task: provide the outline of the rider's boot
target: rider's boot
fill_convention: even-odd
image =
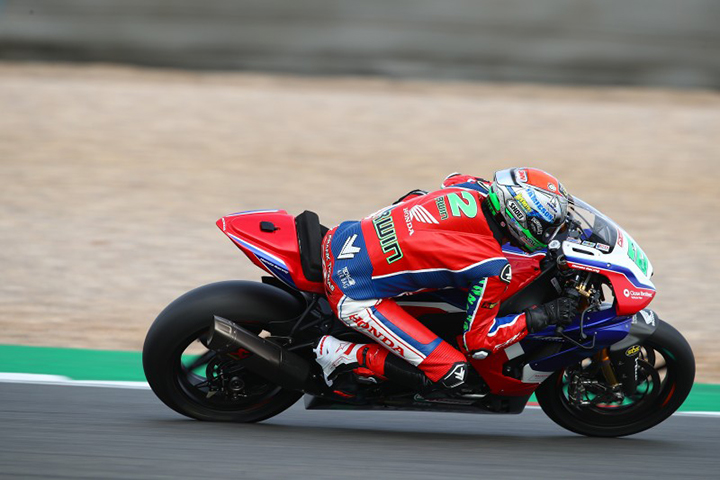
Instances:
[[[470,399],[482,398],[489,393],[489,389],[487,385],[474,368],[467,362],[459,362],[454,364],[448,372],[437,384],[439,388],[425,395],[425,398],[459,397]]]
[[[360,344],[338,340],[330,335],[320,338],[314,350],[317,362],[321,365],[326,382],[330,387],[336,387],[340,376],[347,378],[344,374],[352,372],[360,383],[370,383],[385,379],[412,389],[416,391],[425,391],[431,389],[432,383],[422,371],[399,358],[389,354],[390,352],[378,344]]]

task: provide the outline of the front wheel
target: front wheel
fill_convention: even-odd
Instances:
[[[631,435],[648,429],[664,421],[682,405],[693,385],[695,373],[695,360],[690,346],[681,334],[669,324],[658,319],[658,325],[654,333],[643,342],[637,368],[638,384],[635,392],[617,400],[601,394],[604,380],[596,365],[589,361],[558,371],[546,380],[536,391],[538,402],[545,413],[559,425],[573,432],[589,436],[612,437]]]

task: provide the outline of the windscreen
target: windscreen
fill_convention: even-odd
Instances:
[[[572,233],[567,241],[575,241],[586,246],[592,247],[607,253],[611,252],[616,244],[617,238],[617,229],[614,222],[597,210],[577,197],[573,197],[570,201],[569,212],[576,224],[582,232],[579,238],[573,238]]]

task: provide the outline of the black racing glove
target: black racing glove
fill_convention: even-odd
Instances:
[[[525,310],[527,326],[528,332],[533,333],[543,330],[549,325],[557,325],[564,326],[570,324],[577,312],[579,298],[561,297],[550,302],[537,306]]]

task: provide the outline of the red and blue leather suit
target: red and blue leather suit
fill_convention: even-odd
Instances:
[[[458,362],[467,362],[466,356],[483,351],[488,354],[518,341],[527,335],[525,313],[497,317],[500,300],[509,284],[511,276],[510,265],[492,231],[481,207],[490,185],[475,177],[455,175],[445,180],[442,190],[410,197],[359,221],[346,221],[328,232],[323,241],[323,273],[326,291],[332,307],[339,319],[352,328],[363,333],[396,355],[422,370],[429,379],[437,383]],[[467,316],[462,337],[457,339],[462,353],[433,333],[396,303],[393,298],[406,294],[446,288],[468,289]],[[383,360],[388,354],[382,350],[381,358],[367,364],[373,374],[382,375]]]

